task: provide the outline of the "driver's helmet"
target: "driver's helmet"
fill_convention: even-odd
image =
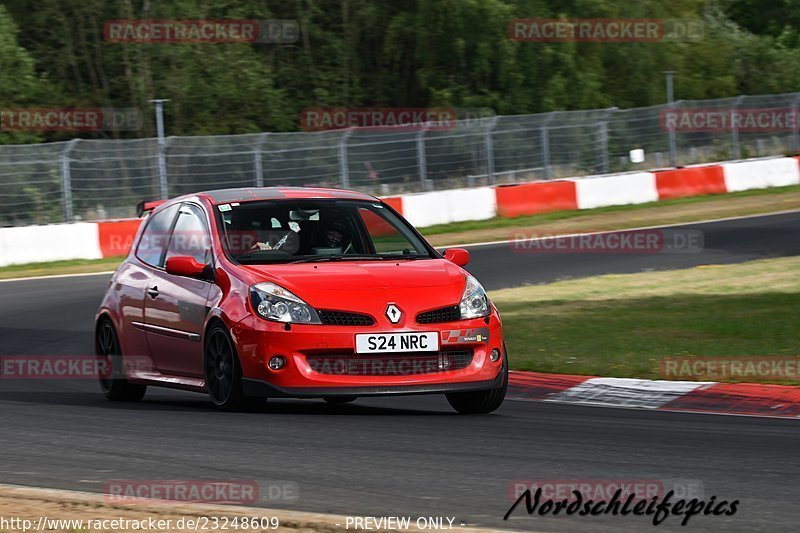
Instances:
[[[351,242],[351,233],[347,223],[342,217],[333,214],[330,220],[318,229],[315,241],[316,246],[333,249],[341,248],[342,250]]]

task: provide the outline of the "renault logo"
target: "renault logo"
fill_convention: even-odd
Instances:
[[[402,316],[402,312],[394,303],[390,303],[387,307],[386,311],[386,315],[390,322],[396,325],[400,320]]]

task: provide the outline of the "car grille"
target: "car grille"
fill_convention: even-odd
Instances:
[[[306,361],[314,372],[329,375],[367,376],[401,376],[427,374],[463,369],[469,366],[473,358],[473,350],[452,350],[422,353],[382,354],[365,355],[361,354],[318,354],[306,355]]]
[[[349,312],[325,310],[318,310],[318,314],[323,325],[350,326],[370,326],[375,323],[373,318],[369,315],[357,313]]]
[[[449,306],[424,312],[417,315],[416,319],[418,324],[425,324],[449,322],[460,320],[460,308],[457,306]]]

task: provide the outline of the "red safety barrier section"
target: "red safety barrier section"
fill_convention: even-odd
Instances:
[[[515,185],[495,187],[497,202],[497,214],[501,217],[515,217],[562,210],[574,210],[578,208],[577,203],[576,185],[573,181],[563,180],[564,181],[537,182]]]
[[[660,200],[710,194],[727,193],[722,166],[709,166],[685,168],[656,172],[656,183]]]
[[[402,215],[403,213],[403,200],[402,196],[398,196],[394,197],[385,197],[380,199],[384,202],[389,205],[399,213]]]
[[[132,244],[141,221],[140,219],[131,219],[125,220],[101,222],[98,223],[98,234],[101,253],[104,258],[109,257],[126,256]]]
[[[717,383],[709,387],[697,389],[686,395],[678,398],[660,408],[662,409],[688,411],[717,412],[766,416],[789,417],[794,418],[800,416],[800,388],[791,386],[740,383],[736,384]]]

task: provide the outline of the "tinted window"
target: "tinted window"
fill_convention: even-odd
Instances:
[[[202,264],[208,264],[211,258],[210,239],[204,223],[202,212],[194,206],[188,205],[183,205],[180,210],[170,242],[166,258],[168,259],[173,256],[190,256]]]
[[[401,256],[411,259],[431,258],[426,246],[405,222],[376,202],[345,200],[311,199],[288,199],[217,205],[222,235],[228,252],[237,261],[261,263],[307,260],[393,259]]]
[[[161,259],[168,242],[169,233],[179,205],[174,205],[152,215],[149,219],[146,227],[140,239],[137,250],[136,255],[140,260],[149,265],[156,267],[161,266]]]
[[[377,254],[405,254],[414,253],[415,248],[408,238],[402,234],[398,226],[394,225],[384,218],[383,213],[392,214],[384,210],[380,212],[368,209],[360,208],[359,214],[369,235],[371,241]]]

